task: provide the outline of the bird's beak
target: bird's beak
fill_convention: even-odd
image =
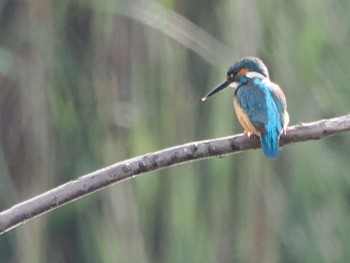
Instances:
[[[208,93],[203,97],[202,96],[202,101],[205,101],[206,100],[211,96],[225,88],[229,86],[232,82],[232,80],[228,79],[218,85],[214,88]]]

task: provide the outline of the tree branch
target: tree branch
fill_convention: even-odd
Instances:
[[[211,140],[193,142],[144,155],[123,161],[91,173],[69,182],[40,195],[16,205],[11,208],[0,213],[0,235],[27,221],[103,188],[113,183],[120,182],[140,174],[196,160],[226,155],[252,149],[260,148],[260,141],[255,135],[250,138],[240,134],[232,136]],[[350,130],[350,115],[345,115],[340,117],[304,124],[301,123],[294,126],[289,127],[286,134],[281,136],[280,147],[292,143],[310,140],[317,140],[331,135]]]

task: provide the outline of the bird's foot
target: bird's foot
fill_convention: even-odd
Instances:
[[[250,131],[246,130],[244,130],[243,133],[245,135],[249,137],[247,138],[250,138],[252,134]]]

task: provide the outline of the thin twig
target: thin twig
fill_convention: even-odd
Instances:
[[[211,140],[193,142],[151,153],[123,161],[91,173],[69,182],[40,195],[16,205],[11,208],[0,213],[0,235],[27,221],[94,192],[114,183],[123,181],[144,173],[196,160],[236,153],[246,150],[260,148],[260,143],[258,138],[253,135],[250,139],[242,134]],[[286,134],[281,136],[280,147],[292,143],[310,140],[317,140],[331,135],[350,130],[350,115],[304,124],[299,124],[288,128]]]

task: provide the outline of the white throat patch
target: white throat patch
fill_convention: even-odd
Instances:
[[[237,82],[233,82],[228,86],[234,89],[238,87],[237,86],[240,84]]]

